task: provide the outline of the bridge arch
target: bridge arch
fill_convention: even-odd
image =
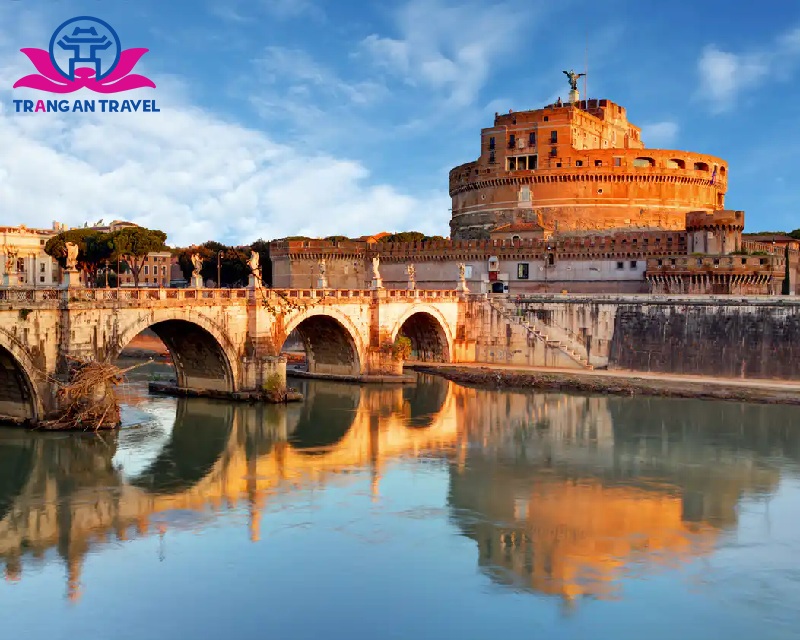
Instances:
[[[37,387],[40,380],[41,375],[30,354],[26,348],[20,344],[16,338],[4,330],[0,330],[0,416],[27,419],[33,421],[41,419],[44,415],[44,407]]]
[[[178,386],[184,388],[229,392],[239,391],[239,356],[223,331],[211,320],[199,313],[179,308],[155,309],[131,323],[119,333],[119,337],[107,349],[107,359],[115,360],[136,335],[147,328],[153,330],[168,349],[176,370]]]
[[[411,340],[412,350],[411,360],[428,362],[451,362],[453,349],[453,338],[447,321],[443,315],[436,307],[429,305],[418,305],[407,311],[400,319],[393,330],[391,336],[393,341],[400,335],[404,335]]]
[[[361,374],[363,367],[364,341],[351,319],[341,312],[331,307],[320,309],[312,309],[289,321],[285,327],[285,332],[281,347],[291,333],[296,331],[304,344],[309,372],[336,375],[357,376]]]

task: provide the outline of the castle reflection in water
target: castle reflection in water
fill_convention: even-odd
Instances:
[[[714,551],[719,539],[737,527],[737,507],[744,496],[769,497],[781,482],[776,458],[795,464],[800,458],[800,438],[789,427],[800,414],[795,408],[701,401],[500,392],[465,388],[435,377],[421,376],[415,386],[367,387],[320,381],[301,381],[306,401],[288,407],[240,405],[196,399],[178,399],[174,426],[161,441],[132,427],[104,436],[32,434],[0,430],[0,550],[7,580],[21,580],[29,563],[45,562],[45,553],[55,548],[65,564],[68,597],[79,597],[82,562],[95,545],[151,534],[162,535],[174,527],[204,527],[208,521],[233,508],[247,510],[251,540],[260,540],[260,519],[277,497],[369,474],[374,500],[380,500],[380,481],[386,465],[399,458],[439,458],[449,469],[448,512],[456,532],[477,542],[477,565],[496,583],[572,599],[578,596],[614,597],[628,568],[670,566]],[[152,447],[158,447],[137,470],[120,464],[122,450]]]

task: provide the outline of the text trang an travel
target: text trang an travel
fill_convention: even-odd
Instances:
[[[109,99],[91,100],[43,100],[15,99],[13,101],[16,113],[33,113],[72,112],[93,112],[110,113],[133,112],[144,112],[155,113],[160,112],[155,99],[146,100],[142,99],[136,100],[131,99],[119,100]]]

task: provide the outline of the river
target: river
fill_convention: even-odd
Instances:
[[[44,434],[0,429],[0,569],[0,617],[4,638],[83,638],[478,638],[798,638],[800,623],[800,408],[713,401],[479,390],[422,375],[413,386],[360,386],[323,381],[293,380],[307,399],[290,406],[262,406],[148,396],[142,377],[124,386],[123,429],[102,435]]]

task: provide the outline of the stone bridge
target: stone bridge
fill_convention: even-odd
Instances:
[[[52,379],[65,375],[70,357],[114,361],[131,339],[145,329],[152,329],[171,351],[179,388],[233,394],[261,389],[269,380],[285,380],[286,362],[280,355],[288,336],[295,331],[305,346],[309,373],[368,381],[402,374],[402,362],[393,355],[391,346],[401,333],[411,339],[414,360],[449,362],[468,360],[465,325],[467,297],[455,291],[349,290],[199,289],[0,289],[0,416],[38,420],[54,407]]]

